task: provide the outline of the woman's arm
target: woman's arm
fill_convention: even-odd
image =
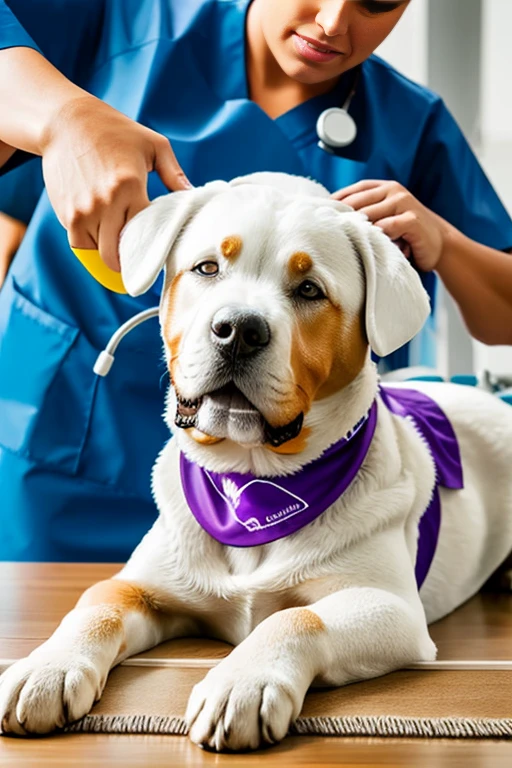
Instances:
[[[81,98],[92,98],[87,93],[67,79],[37,51],[26,47],[16,47],[0,50],[0,103],[9,105],[9,109],[0,110],[0,138],[4,144],[38,155],[42,155],[55,121],[66,106]]]
[[[404,252],[408,256],[412,253],[418,268],[424,271],[436,270],[446,287],[457,303],[470,333],[477,339],[487,344],[512,344],[512,255],[483,245],[467,237],[450,224],[424,206],[405,188],[396,182],[365,180],[337,192],[333,196],[365,214],[393,240],[405,242]]]
[[[478,340],[487,344],[512,344],[512,255],[488,247],[469,239],[452,226],[445,223],[446,229],[442,254],[437,264],[436,269],[444,284],[459,306],[469,331]]]

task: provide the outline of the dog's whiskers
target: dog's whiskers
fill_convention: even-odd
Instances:
[[[286,397],[288,394],[287,390],[281,390],[274,386],[269,384],[268,389],[274,392],[283,397]]]

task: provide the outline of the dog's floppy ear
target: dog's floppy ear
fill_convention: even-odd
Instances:
[[[360,258],[364,269],[366,281],[366,297],[365,316],[366,332],[370,346],[377,355],[384,356],[389,354],[411,339],[420,330],[430,313],[430,303],[428,295],[423,287],[419,276],[397,246],[377,227],[372,225],[359,214],[344,214],[342,219],[344,230]]]
[[[194,189],[167,194],[157,198],[147,207],[130,220],[121,233],[119,248],[121,271],[124,285],[130,295],[137,296],[148,290],[155,282],[160,272],[166,265],[167,260],[175,242],[187,222],[200,208],[214,196],[229,188],[226,182],[217,181]]]

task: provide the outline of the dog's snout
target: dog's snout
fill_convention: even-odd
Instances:
[[[211,327],[213,343],[232,355],[237,356],[251,356],[269,344],[271,336],[269,324],[259,312],[252,310],[247,310],[236,307],[226,307],[217,311],[212,320]]]

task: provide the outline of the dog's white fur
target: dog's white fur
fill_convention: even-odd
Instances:
[[[201,528],[186,506],[179,480],[179,451],[212,470],[277,475],[296,471],[349,431],[367,410],[377,393],[377,374],[368,352],[359,373],[347,384],[323,398],[310,397],[303,422],[309,434],[300,452],[286,456],[272,451],[253,435],[247,438],[235,423],[225,441],[210,445],[199,444],[187,430],[178,430],[157,458],[152,485],[161,515],[115,579],[90,588],[48,641],[5,673],[0,682],[0,720],[3,733],[45,733],[87,713],[104,688],[109,670],[121,660],[169,638],[199,633],[224,640],[237,646],[192,692],[187,714],[193,741],[219,750],[250,748],[284,738],[311,684],[338,685],[383,674],[414,661],[434,659],[436,652],[426,624],[442,617],[473,595],[512,549],[512,409],[481,390],[447,384],[409,384],[433,397],[448,415],[459,440],[466,484],[462,491],[441,490],[442,522],[437,554],[419,596],[414,578],[418,524],[431,496],[435,473],[430,453],[410,422],[391,414],[379,400],[376,432],[361,470],[344,495],[318,519],[291,536],[260,547],[241,549],[220,545]],[[368,340],[378,354],[385,354],[415,335],[427,315],[428,303],[418,277],[394,245],[362,217],[329,198],[326,189],[310,181],[273,174],[258,174],[229,183],[215,182],[197,190],[161,198],[129,223],[121,245],[123,279],[133,295],[147,289],[165,265],[166,278],[161,305],[162,324],[167,355],[180,396],[193,399],[207,390],[217,358],[208,335],[212,317],[219,308],[232,303],[260,311],[272,330],[272,341],[254,364],[244,392],[270,423],[279,424],[279,414],[293,406],[294,372],[289,364],[298,314],[318,311],[314,306],[296,309],[291,298],[287,265],[293,252],[305,252],[313,258],[313,276],[335,306],[343,309],[342,337],[362,315]],[[200,260],[223,261],[218,244],[231,235],[240,235],[244,250],[215,283],[190,271]],[[165,414],[172,429],[176,398],[171,389]],[[176,291],[176,275],[185,276]],[[272,394],[276,381],[281,394]]]

